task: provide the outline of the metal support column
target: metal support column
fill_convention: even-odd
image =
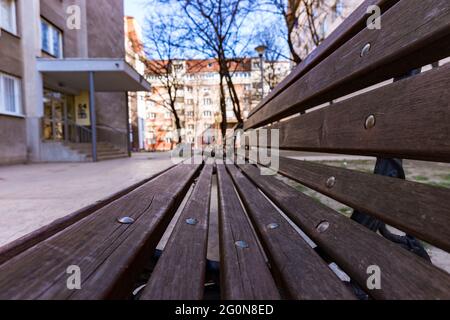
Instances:
[[[90,117],[91,126],[92,140],[92,158],[93,162],[97,162],[97,132],[96,121],[95,100],[95,89],[94,76],[94,72],[89,72],[89,95]]]

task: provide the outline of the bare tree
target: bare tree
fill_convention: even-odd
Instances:
[[[304,55],[308,53],[315,47],[319,45],[324,39],[325,33],[318,27],[323,24],[325,19],[326,15],[331,13],[336,14],[336,8],[340,0],[266,0],[268,1],[261,5],[262,10],[274,13],[282,18],[284,22],[285,29],[282,33],[282,37],[286,42],[289,49],[292,61],[296,64],[300,64]],[[295,31],[299,32],[304,38],[295,39]],[[302,52],[299,53],[296,47],[301,49]],[[298,42],[296,46],[296,39]]]
[[[172,113],[177,131],[177,143],[182,143],[182,138],[181,133],[182,125],[180,117],[178,113],[177,106],[180,91],[184,89],[184,76],[183,63],[178,59],[181,55],[179,44],[179,28],[174,17],[166,16],[164,17],[154,14],[148,20],[144,36],[145,37],[146,53],[149,60],[145,60],[146,67],[146,75],[156,79],[158,85],[153,88],[153,97],[159,97],[150,100],[160,106],[166,109]]]
[[[270,27],[265,27],[257,36],[258,44],[266,46],[264,65],[264,80],[268,85],[272,91],[279,82],[288,74],[283,74],[277,70],[277,66],[280,60],[284,58],[282,45],[280,43],[278,35],[280,31],[272,26]]]
[[[239,124],[242,123],[241,103],[233,82],[232,73],[233,58],[240,55],[245,49],[244,37],[242,36],[242,32],[244,23],[248,23],[247,16],[255,5],[254,1],[248,0],[175,0],[170,3],[178,3],[180,9],[182,13],[181,18],[183,22],[184,34],[185,35],[183,47],[187,50],[192,50],[202,55],[216,60],[219,67],[220,91],[221,133],[224,139],[227,127],[226,102],[226,98],[227,90],[231,99],[234,113]]]

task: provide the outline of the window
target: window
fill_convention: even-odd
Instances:
[[[188,111],[187,113],[186,111],[186,116],[189,117],[194,117],[194,112],[192,111]]]
[[[170,112],[165,112],[165,116],[164,114],[165,119],[171,119],[172,113]]]
[[[188,127],[189,130],[194,130],[195,128],[193,124],[189,124]]]
[[[14,0],[0,0],[1,11],[0,18],[0,27],[5,30],[13,34],[17,34],[16,11],[16,1]]]
[[[42,50],[51,55],[57,58],[63,58],[62,41],[62,32],[57,28],[45,20],[41,18],[41,30]]]
[[[148,118],[152,120],[156,119],[156,113],[149,113],[148,116]]]
[[[204,117],[212,117],[212,112],[210,111],[204,111],[203,113]]]
[[[212,99],[210,98],[204,98],[203,104],[206,105],[212,105]]]
[[[177,71],[183,70],[183,65],[181,64],[174,64],[174,70]]]
[[[22,115],[21,100],[21,80],[17,78],[7,75],[0,73],[0,113],[8,114],[13,115]]]
[[[193,105],[194,104],[194,100],[192,99],[187,99],[187,105]]]
[[[187,86],[186,88],[187,92],[192,93],[193,91],[193,87],[191,86]]]

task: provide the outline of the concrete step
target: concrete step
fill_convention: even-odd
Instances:
[[[119,150],[111,150],[107,151],[97,152],[97,156],[102,156],[119,155],[127,155],[127,153]],[[89,152],[88,153],[84,153],[86,156],[91,157],[93,153]]]
[[[73,150],[75,150],[88,151],[92,149],[92,146],[89,144],[67,144],[65,145]],[[100,143],[98,144],[97,145],[97,150],[108,150],[116,147],[110,144],[104,143]]]
[[[98,160],[100,161],[107,160],[111,160],[116,159],[129,157],[127,153],[118,153],[118,154],[100,155],[100,153],[97,157]],[[92,156],[90,155],[88,155],[87,158],[88,161],[90,161],[92,160]]]
[[[98,160],[108,160],[127,157],[128,153],[121,150],[109,143],[105,142],[98,142],[97,147],[97,156]],[[70,143],[65,145],[75,151],[85,156],[87,161],[92,161],[92,148],[91,144],[87,143],[79,143],[81,144],[74,143]]]

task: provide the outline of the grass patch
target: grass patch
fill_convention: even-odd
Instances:
[[[417,181],[428,181],[429,179],[428,177],[420,175],[416,175],[418,176],[414,176],[413,179]]]
[[[450,182],[444,181],[437,182],[433,181],[433,182],[428,183],[429,185],[434,186],[446,188],[450,188]]]
[[[338,209],[339,212],[344,215],[348,217],[350,217],[352,214],[352,209],[348,207],[342,207]]]
[[[308,191],[308,189],[302,185],[297,185],[295,188],[296,190],[304,193],[304,192]]]

